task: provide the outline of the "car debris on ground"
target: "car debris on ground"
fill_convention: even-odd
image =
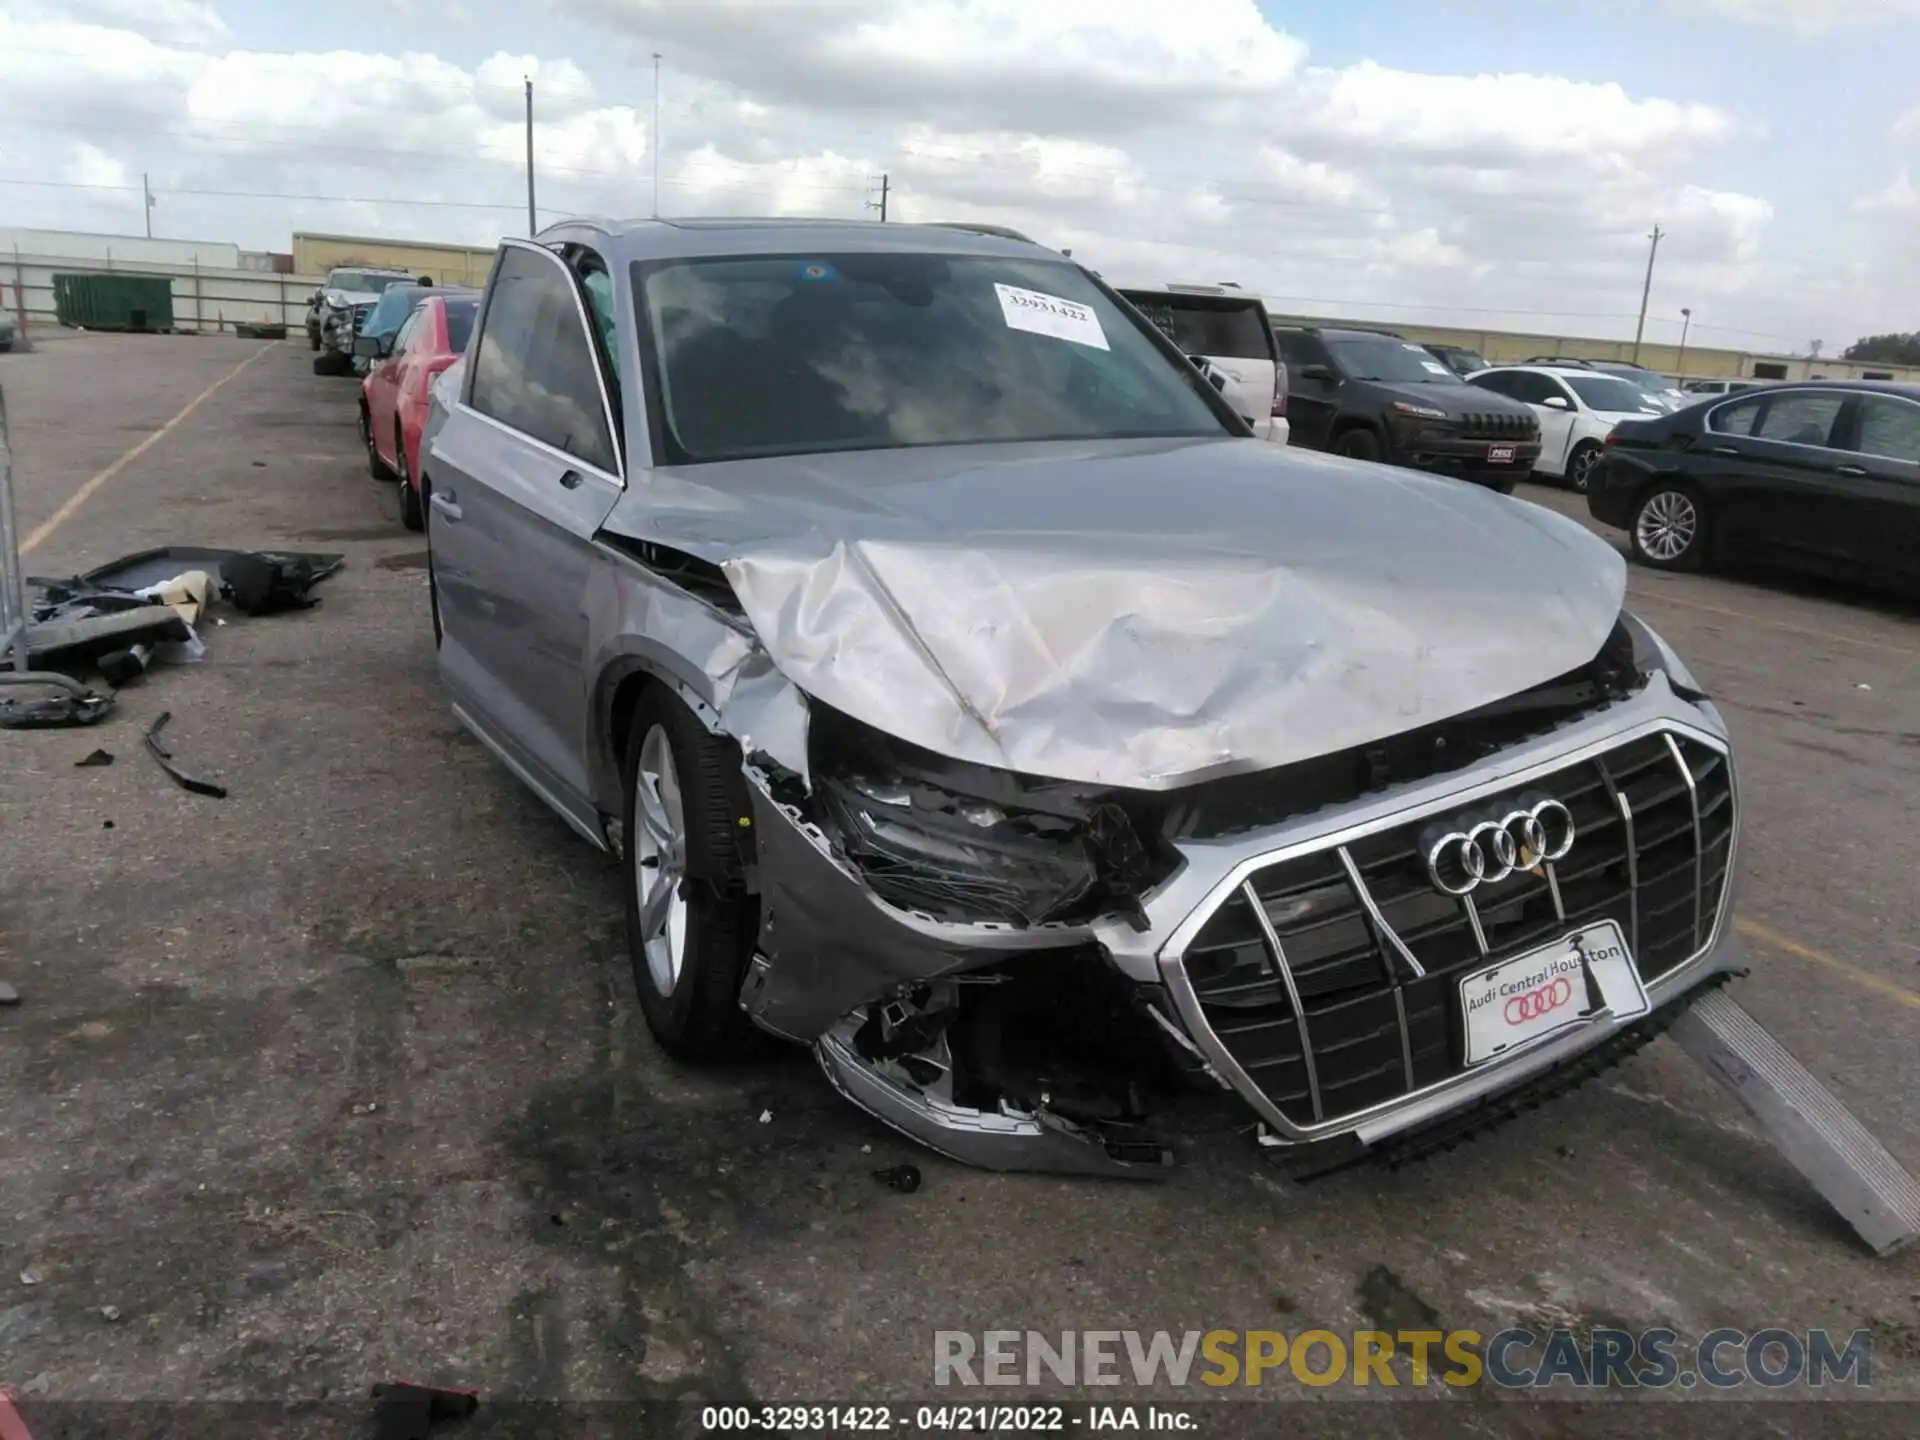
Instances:
[[[167,774],[184,789],[192,793],[218,799],[226,799],[228,792],[222,785],[191,775],[176,764],[170,751],[163,746],[158,738],[161,732],[172,720],[171,712],[162,712],[145,732],[144,741],[146,747]]]

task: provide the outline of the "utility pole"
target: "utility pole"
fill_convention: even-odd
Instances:
[[[1691,313],[1690,307],[1682,307],[1680,312],[1683,317],[1683,329],[1679,347],[1679,351],[1676,369],[1684,375],[1684,365],[1688,335],[1690,329]]]
[[[143,171],[143,213],[146,238],[152,239],[152,213],[155,203],[150,187],[148,173]]]
[[[653,52],[653,116],[649,142],[653,163],[653,189],[652,218],[659,219],[660,163],[660,119],[661,97],[660,68],[662,57],[661,52]]]
[[[525,89],[525,131],[528,221],[530,238],[538,232],[535,185],[533,98],[533,86],[530,77],[523,77]]]
[[[1632,357],[1633,362],[1638,365],[1655,259],[1659,242],[1664,236],[1657,222],[1649,238],[1651,242]]]
[[[885,223],[888,218],[888,202],[890,190],[890,177],[889,173],[882,173],[879,184],[879,199],[875,201],[871,200],[867,202],[867,208],[878,210],[880,222]]]

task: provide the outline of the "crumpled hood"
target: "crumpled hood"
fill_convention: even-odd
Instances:
[[[881,730],[948,756],[1061,779],[1157,790],[1223,773],[1271,767],[1370,742],[1488,703],[1573,669],[1597,653],[1621,611],[1625,570],[1619,554],[1570,519],[1471,485],[1243,439],[956,447],[745,461],[656,470],[637,480],[604,522],[608,531],[675,547],[721,566],[775,665],[803,691]]]

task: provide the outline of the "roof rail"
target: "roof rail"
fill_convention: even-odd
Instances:
[[[1007,239],[1032,244],[1039,243],[1023,233],[1008,227],[985,223],[969,222],[920,222],[928,226]]]

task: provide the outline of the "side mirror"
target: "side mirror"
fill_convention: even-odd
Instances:
[[[368,335],[359,335],[354,338],[352,353],[357,357],[380,358],[384,353],[384,341],[379,337]]]
[[[1336,381],[1337,377],[1332,369],[1327,365],[1315,363],[1302,366],[1297,373],[1302,379],[1326,382]]]
[[[1553,395],[1544,399],[1543,404],[1548,407],[1560,410],[1567,410],[1571,408],[1569,403],[1563,396]]]

